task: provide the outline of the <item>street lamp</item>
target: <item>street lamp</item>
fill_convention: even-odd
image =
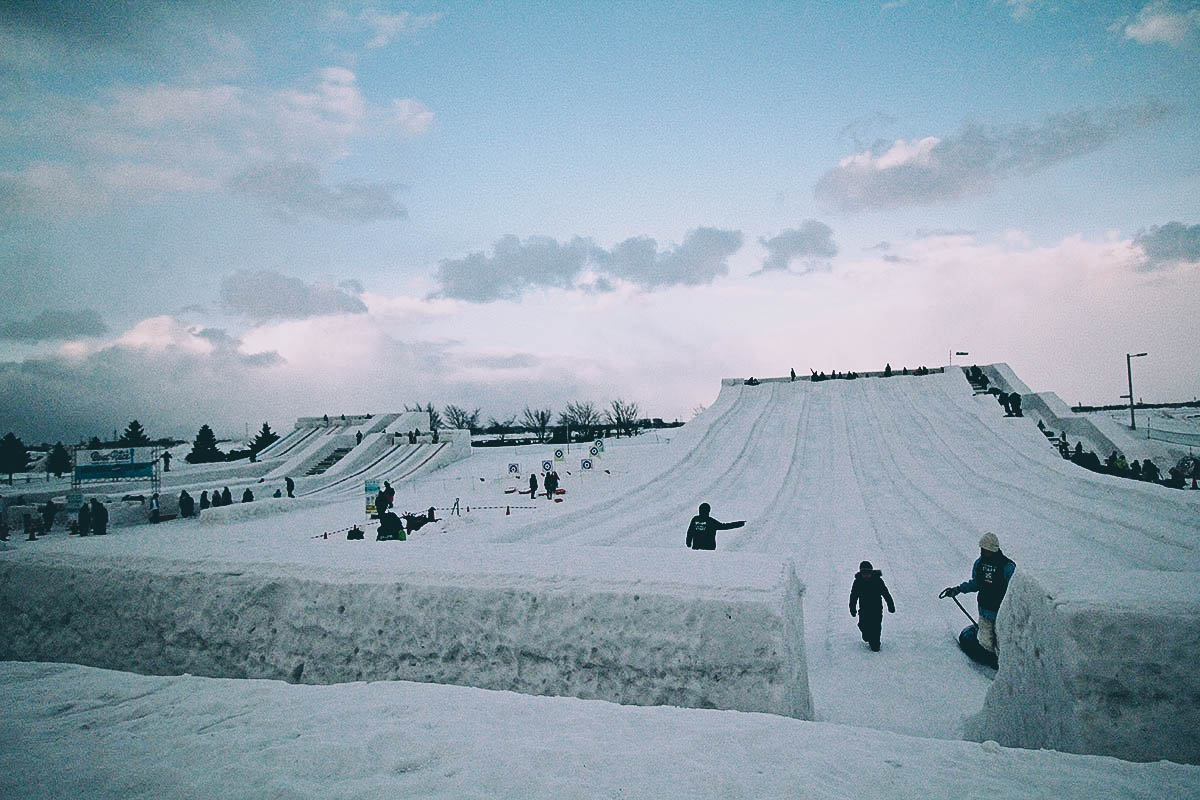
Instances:
[[[1142,357],[1148,354],[1145,352],[1134,354],[1127,354],[1127,372],[1129,391],[1128,395],[1131,420],[1131,430],[1136,430],[1136,423],[1134,413],[1134,396],[1132,386],[1131,359],[1137,357]]]

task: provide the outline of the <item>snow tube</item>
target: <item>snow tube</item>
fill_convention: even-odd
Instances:
[[[978,627],[975,623],[964,628],[958,636],[958,643],[963,652],[974,661],[994,669],[998,669],[997,655],[981,646],[978,641]]]

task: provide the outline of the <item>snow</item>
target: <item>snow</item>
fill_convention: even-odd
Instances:
[[[139,676],[82,666],[0,663],[0,742],[0,795],[13,800],[104,797],[141,798],[372,798],[376,797],[487,798],[699,797],[893,800],[897,797],[1140,798],[1195,797],[1200,791],[1200,768],[1167,763],[1133,764],[1109,758],[1009,749],[994,745],[918,738],[834,724],[806,722],[775,715],[616,704],[402,681],[311,686],[256,680]]]
[[[1193,574],[1132,570],[1101,592],[1080,586],[1077,573],[1043,572],[1014,576],[997,621],[1004,644],[1002,656],[1005,665],[990,688],[982,715],[972,726],[973,734],[1009,745],[1111,755],[1130,760],[1168,759],[1191,763],[1200,762],[1200,674],[1195,669],[1194,657],[1200,650],[1200,598]]]
[[[193,563],[146,558],[133,565],[123,558],[39,556],[0,562],[0,615],[7,619],[0,658],[16,660],[61,660],[144,673],[276,678],[322,683],[404,679],[610,700],[630,704],[654,704],[761,711],[804,717],[811,715],[803,653],[802,591],[792,564],[775,557],[747,554],[723,560],[720,574],[687,564],[686,554],[607,548],[586,556],[574,548],[544,548],[532,564],[526,549],[507,546],[453,546],[427,540],[405,548],[404,560],[387,570],[362,569],[315,573],[309,566],[207,563],[201,571]],[[367,542],[341,542],[349,547],[366,548]]]
[[[971,796],[975,771],[995,794],[1146,795],[1172,767],[987,748],[958,741],[974,732],[987,702],[994,739],[1035,731],[1029,743],[1100,752],[1119,737],[1095,709],[1114,711],[1144,733],[1145,757],[1197,761],[1196,735],[1170,726],[1180,704],[1173,639],[1177,625],[1195,631],[1162,596],[1187,598],[1200,568],[1200,495],[1093,473],[1060,459],[1030,418],[1006,418],[992,396],[974,396],[960,369],[941,374],[823,381],[725,381],[708,411],[672,434],[610,441],[592,473],[579,470],[579,444],[556,467],[566,491],[561,503],[515,494],[552,450],[549,445],[483,448],[454,463],[408,472],[410,455],[398,452],[363,475],[298,478],[299,500],[260,500],[154,526],[114,527],[110,536],[11,542],[0,561],[44,599],[20,646],[33,648],[34,630],[103,631],[105,620],[76,621],[96,607],[134,622],[149,598],[163,635],[179,646],[168,666],[139,666],[147,672],[180,671],[203,660],[207,642],[223,641],[210,674],[279,676],[302,681],[351,680],[355,646],[372,671],[408,678],[386,664],[396,628],[374,623],[402,610],[418,628],[427,613],[448,629],[419,659],[436,679],[623,700],[750,707],[681,681],[668,653],[696,652],[681,634],[693,622],[729,637],[732,661],[744,662],[747,648],[765,653],[759,676],[804,664],[812,716],[821,726],[773,716],[610,706],[566,698],[495,695],[554,715],[596,708],[606,747],[589,747],[593,733],[579,733],[579,752],[563,758],[595,794],[626,784],[647,795],[682,793],[705,775],[704,794],[785,792],[782,784],[832,796],[867,795],[879,785],[896,794]],[[965,620],[937,591],[966,579],[985,530],[993,530],[1017,565],[1018,581],[1000,621],[1021,610],[998,675],[969,662],[952,643]],[[441,519],[402,542],[347,542],[343,530],[363,520],[362,479],[391,476],[401,511],[438,507]],[[846,607],[853,573],[864,558],[882,570],[898,609],[884,619],[882,652],[868,652]],[[323,703],[325,715],[367,700],[363,693],[474,691],[392,683],[277,688],[314,695],[308,711],[278,711],[293,732]],[[515,714],[513,733],[489,732],[549,749],[571,743],[543,733],[524,711],[474,709],[454,736],[433,731],[420,741],[442,752],[475,735],[487,742],[489,713]],[[521,765],[521,749],[484,778],[470,761],[447,766],[482,781],[465,794],[570,794]],[[300,795],[372,794],[379,754],[344,753],[347,778],[316,779]],[[684,550],[686,522],[704,500],[720,520],[746,519],[746,527],[719,533],[716,553]],[[587,635],[604,638],[620,680],[600,691],[573,647]],[[701,714],[694,728],[718,732],[702,754],[662,769],[652,755],[689,738],[687,713]],[[780,633],[782,620],[800,619],[778,599],[782,566],[790,561],[803,588],[802,631]],[[198,728],[192,707],[152,704],[165,742]],[[6,704],[68,695],[51,674],[3,689]],[[79,595],[80,575],[105,569],[113,590],[108,602],[84,607],[60,599]],[[614,753],[636,720],[646,720],[648,738],[594,772],[582,751]],[[287,634],[264,642],[224,613],[275,615]],[[445,646],[477,623],[495,641],[470,641],[479,659],[444,662]],[[511,664],[488,662],[508,630],[537,646]],[[532,596],[559,604],[548,626],[557,650],[529,622]],[[1105,672],[1102,643],[1131,637],[1133,660]],[[335,731],[392,731],[391,722],[365,711]],[[656,599],[650,624],[630,623],[631,594]],[[1001,692],[1045,712],[1046,720],[1012,717]],[[995,771],[990,759],[1029,766],[1024,785]],[[61,660],[71,643],[65,635],[27,656]],[[772,698],[794,676],[762,678],[752,696]],[[263,730],[260,751],[285,752],[291,735]],[[874,753],[899,753],[896,782],[868,759]],[[12,648],[18,615],[0,614],[0,647]],[[721,604],[741,609],[740,626],[720,628]],[[462,794],[455,778],[438,778],[427,793]],[[300,772],[253,771],[254,781],[289,781]],[[164,493],[199,484],[173,470]],[[1105,688],[1091,700],[1071,684],[1076,678]],[[222,697],[258,684],[215,682]],[[107,680],[133,688],[147,678],[120,674]],[[270,667],[252,673],[249,654],[260,652]],[[1196,795],[1193,771],[1180,790],[1165,796]],[[701,659],[708,676],[724,675],[708,653]],[[1102,625],[1105,635],[1089,643],[1086,624]],[[251,485],[260,499],[283,481]],[[796,741],[809,742],[813,758],[797,757]],[[863,765],[873,779],[858,787],[855,771]],[[1070,599],[1070,606],[1045,604],[1046,594]],[[788,656],[788,636],[804,645]],[[437,717],[436,705],[413,714]]]

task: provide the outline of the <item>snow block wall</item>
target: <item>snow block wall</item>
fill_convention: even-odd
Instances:
[[[1200,676],[1195,659],[1200,650],[1200,601],[1195,574],[1133,570],[1101,581],[1082,579],[1081,572],[1033,574],[1018,569],[1008,590],[998,622],[1001,641],[1000,670],[987,695],[983,712],[969,725],[972,739],[991,739],[1008,746],[1113,756],[1130,761],[1167,760],[1200,764]]]
[[[258,564],[220,565],[160,560],[31,558],[0,561],[0,660],[61,661],[149,674],[182,674],[329,683],[364,680],[414,680],[547,695],[601,699],[626,704],[732,709],[811,718],[811,708],[803,646],[802,589],[790,560],[780,570],[778,557],[756,557],[755,573],[773,575],[752,585],[718,591],[642,579],[612,581],[586,576],[496,574],[496,568],[511,570],[528,557],[488,553],[476,560],[476,569],[492,573],[430,572],[413,567],[396,574],[326,570],[317,578],[309,567]],[[657,556],[632,549],[602,548],[618,574],[624,564],[644,570]],[[419,563],[420,548],[409,550]]]

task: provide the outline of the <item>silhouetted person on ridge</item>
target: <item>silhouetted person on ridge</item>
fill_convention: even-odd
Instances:
[[[211,507],[209,499],[207,490],[203,490],[200,497],[199,504],[199,509],[202,511],[207,509]]]
[[[728,523],[723,523],[710,516],[710,507],[708,503],[701,503],[698,510],[698,514],[692,518],[687,531],[685,543],[687,547],[697,550],[716,550],[716,532],[720,530],[727,530],[743,527],[745,520]]]
[[[356,444],[360,444],[362,443],[363,435],[361,431],[357,431],[356,434]]]
[[[221,498],[223,507],[224,506],[232,505],[232,496],[229,488],[227,486],[223,488]]]
[[[244,491],[241,500],[242,503],[248,503],[254,501],[254,496],[250,488],[248,486]]]
[[[285,482],[287,497],[293,498],[294,496],[295,483],[293,479],[289,477],[285,477]]]
[[[538,484],[537,477],[535,473],[531,473],[529,477],[529,492],[531,498],[536,497]]]
[[[189,518],[194,516],[195,508],[195,501],[186,490],[182,490],[178,500],[179,510],[181,518]]]

